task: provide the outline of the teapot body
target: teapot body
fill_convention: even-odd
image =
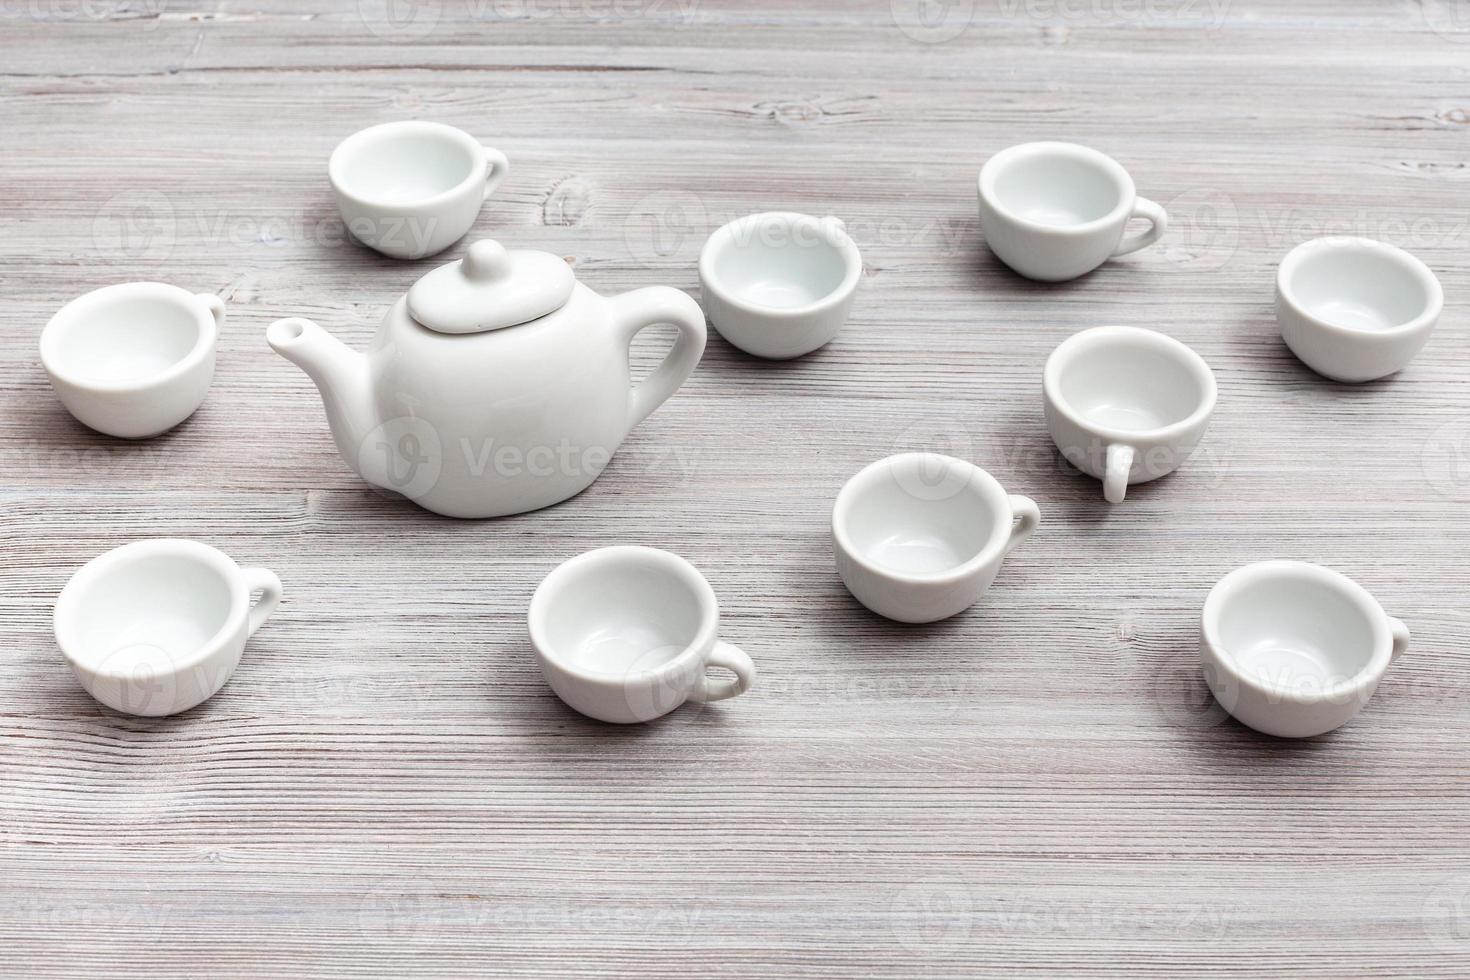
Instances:
[[[563,306],[535,320],[509,327],[456,335],[430,330],[410,316],[407,299],[401,297],[387,313],[367,352],[352,352],[311,321],[293,317],[273,324],[267,335],[272,347],[307,371],[321,392],[336,445],[347,464],[368,482],[405,497],[431,511],[456,518],[491,518],[543,508],[578,494],[598,478],[629,431],[676,390],[696,365],[705,345],[704,314],[688,295],[668,287],[648,287],[606,299],[578,282]],[[680,335],[661,365],[635,387],[630,384],[629,347],[637,332],[655,323],[673,323]]]
[[[565,307],[534,324],[464,336],[440,335],[411,320],[401,298],[388,314],[367,354],[376,424],[359,448],[359,472],[384,488],[399,493],[437,513],[457,517],[494,517],[541,508],[568,499],[592,484],[629,432],[630,377],[627,351],[611,324],[606,300],[579,284]]]

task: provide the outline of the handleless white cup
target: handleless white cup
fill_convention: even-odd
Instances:
[[[989,588],[1008,553],[1035,530],[1041,517],[1036,503],[1028,497],[1008,494],[990,474],[972,463],[935,453],[904,453],[873,462],[850,479],[838,493],[832,513],[832,533],[838,573],[853,596],[875,613],[901,622],[926,623],[954,616],[975,604]]]
[[[1218,396],[1214,375],[1200,356],[1181,342],[1151,330],[1122,326],[1105,326],[1082,331],[1062,342],[1048,358],[1044,369],[1043,392],[1045,415],[1050,435],[1065,459],[1084,472],[1103,481],[1106,501],[1117,503],[1124,499],[1128,485],[1155,480],[1175,470],[1191,455],[1204,433]]]
[[[1377,601],[1357,583],[1334,570],[1301,561],[1273,560],[1243,566],[1223,577],[1210,592],[1203,609],[1201,650],[1206,682],[1222,707],[1241,722],[1266,734],[1284,737],[1310,737],[1336,729],[1357,715],[1375,691],[1390,663],[1406,652],[1410,634],[1404,623],[1386,614]]]
[[[1403,249],[1365,238],[1334,237],[1312,240],[1294,248],[1279,265],[1276,281],[1276,315],[1283,339],[1296,356],[1316,372],[1336,381],[1367,382],[1392,374],[1406,366],[1428,341],[1443,307],[1443,293],[1438,279],[1424,263]]]
[[[282,598],[282,585],[273,572],[260,568],[242,568],[225,554],[200,542],[178,539],[149,539],[118,547],[90,561],[74,574],[57,598],[53,625],[60,650],[84,689],[100,702],[119,711],[140,716],[172,715],[198,705],[222,688],[237,667],[247,639],[260,628]],[[252,608],[250,596],[258,591],[260,598]]]
[[[615,723],[646,722],[667,714],[688,700],[713,703],[748,691],[757,669],[744,652],[718,638],[719,617],[715,593],[694,566],[675,554],[647,547],[617,546],[593,550],[571,559],[554,569],[537,588],[529,609],[529,632],[545,680],[569,707],[594,719]],[[705,674],[709,667],[723,667],[735,676],[714,680]]]
[[[1035,142],[1010,147],[992,156],[983,166],[978,179],[979,222],[988,247],[1004,262],[1021,275],[1040,281],[1061,281],[1076,278],[1094,270],[1110,258],[1125,255],[1156,243],[1168,226],[1164,209],[1151,200],[1137,196],[1133,179],[1117,161],[1095,149],[1066,142]],[[1125,228],[1131,218],[1143,218],[1151,224],[1147,230],[1124,238]]]
[[[724,225],[709,237],[700,254],[699,267],[703,306],[716,330],[730,343],[752,355],[772,359],[789,359],[814,351],[834,339],[847,321],[862,271],[861,254],[840,220],[787,212],[770,212],[746,216]]]
[[[358,240],[384,254],[400,259],[415,259],[439,253],[465,235],[474,224],[483,202],[508,175],[509,163],[504,154],[482,145],[468,134],[452,126],[422,120],[385,123],[359,131],[340,142],[329,159],[328,173],[346,229]]]
[[[175,427],[193,414],[201,405],[212,381],[219,333],[226,315],[223,300],[212,294],[194,294],[175,286],[153,282],[138,282],[102,287],[69,302],[48,321],[40,336],[40,358],[59,400],[78,421],[104,434],[131,439],[149,438]]]

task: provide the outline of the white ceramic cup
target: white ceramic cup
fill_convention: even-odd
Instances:
[[[404,121],[381,124],[359,131],[340,142],[329,159],[328,173],[346,229],[359,241],[391,257],[416,259],[440,252],[465,235],[473,225],[485,199],[509,173],[509,162],[503,153],[484,146],[460,129],[435,122]]]
[[[1006,264],[1021,275],[1040,281],[1062,281],[1082,276],[1112,257],[1125,255],[1156,243],[1167,227],[1167,216],[1161,205],[1136,195],[1133,179],[1119,163],[1095,149],[1065,142],[1033,142],[1004,149],[985,162],[978,178],[979,222],[988,247]],[[1151,224],[1147,230],[1124,238],[1125,227],[1132,218],[1143,218]]]
[[[1105,326],[1082,331],[1062,342],[1046,360],[1043,379],[1044,410],[1049,432],[1064,457],[1080,470],[1103,481],[1105,497],[1111,504],[1123,501],[1128,485],[1153,480],[1172,472],[1188,458],[1204,434],[1218,394],[1213,373],[1199,355],[1177,340],[1151,330],[1122,326]]]
[[[1242,723],[1267,734],[1285,737],[1310,737],[1336,729],[1354,717],[1372,696],[1388,665],[1406,651],[1410,633],[1403,622],[1387,615],[1375,599],[1353,580],[1331,569],[1300,561],[1274,560],[1245,565],[1224,576],[1209,593],[1203,609],[1201,650],[1206,681],[1220,705]]]
[[[646,722],[667,714],[686,701],[713,702],[745,693],[757,673],[751,659],[739,649],[718,639],[718,604],[709,583],[688,561],[668,552],[636,545],[599,548],[573,558],[554,569],[537,588],[529,608],[529,632],[545,680],[568,706],[594,719],[616,723]],[[709,667],[725,668],[735,676],[715,680],[705,674]]]
[[[838,573],[853,596],[875,613],[901,622],[926,623],[954,616],[976,603],[992,584],[1006,555],[1037,528],[1040,508],[1028,497],[1008,494],[989,473],[969,462],[934,453],[904,453],[873,462],[848,480],[837,495],[832,514],[832,532]]]
[[[212,294],[194,294],[175,286],[151,281],[105,286],[71,301],[49,319],[40,336],[40,357],[55,392],[71,414],[82,423],[105,434],[133,440],[158,435],[187,419],[202,404],[213,378],[218,337],[225,318],[224,301]]]
[[[1334,237],[1311,240],[1294,248],[1279,265],[1276,280],[1276,316],[1283,340],[1297,357],[1316,372],[1336,381],[1366,382],[1401,370],[1423,348],[1436,324],[1443,305],[1442,287],[1432,271],[1419,259],[1397,247],[1364,238]]]
[[[149,539],[118,547],[88,562],[72,576],[55,603],[54,626],[59,648],[81,685],[97,700],[118,711],[141,716],[164,716],[188,710],[215,694],[234,673],[247,640],[265,621],[282,598],[282,586],[275,574],[263,568],[242,568],[222,552],[199,542],[179,539]],[[261,596],[252,608],[251,595],[257,591]]]
[[[862,258],[840,219],[787,212],[770,212],[746,216],[726,224],[711,235],[702,249],[699,264],[703,306],[716,330],[730,343],[751,354],[769,359],[789,359],[809,353],[834,339],[847,320],[862,271]]]

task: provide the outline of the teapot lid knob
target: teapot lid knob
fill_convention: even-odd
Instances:
[[[463,261],[462,270],[464,275],[473,281],[484,282],[506,278],[512,273],[512,265],[509,253],[499,242],[491,239],[483,239],[471,245]]]
[[[573,292],[576,277],[563,259],[549,253],[533,250],[509,250],[494,240],[484,239],[469,245],[464,258],[427,272],[407,293],[407,308],[411,317],[424,326],[439,333],[456,334],[477,333],[519,325],[542,317],[565,304]]]

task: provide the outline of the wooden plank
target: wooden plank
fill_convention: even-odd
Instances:
[[[0,528],[0,974],[20,976],[978,976],[1464,977],[1470,970],[1470,666],[1464,658],[1470,391],[1463,327],[1470,289],[1469,38],[1447,0],[1383,7],[1249,1],[912,3],[533,0],[353,3],[0,1]],[[404,117],[451,121],[510,154],[514,169],[471,233],[561,253],[602,293],[664,283],[698,293],[694,261],[708,231],[745,212],[784,207],[845,218],[867,268],[850,327],[823,352],[785,365],[755,361],[715,337],[690,383],[632,435],[600,482],[567,505],[495,523],[448,522],[364,488],[337,458],[310,383],[262,342],[273,318],[305,313],[361,348],[389,304],[436,259],[400,264],[345,242],[323,176],[330,147],[359,126]],[[753,654],[762,674],[747,696],[632,730],[601,727],[567,710],[540,681],[524,630],[525,605],[543,574],[570,554],[616,541],[668,547],[699,565],[720,595],[723,633]],[[221,695],[184,716],[151,721],[115,715],[79,691],[53,646],[50,605],[73,569],[107,548],[149,534],[198,537],[282,575],[288,596]],[[1271,555],[1319,560],[1358,578],[1413,629],[1413,644],[1360,718],[1333,736],[1292,744],[1251,734],[1214,707],[1197,672],[1196,621],[1208,587],[1230,567]],[[1042,530],[1011,557],[984,606],[945,624],[902,628],[865,612],[831,571],[827,510],[842,480],[874,457],[918,447],[966,455],[1042,505]],[[1040,365],[1070,332],[1109,321],[1159,328],[1199,349],[1219,377],[1222,402],[1198,458],[1117,508],[1055,458],[1040,417]],[[210,400],[186,426],[142,445],[100,437],[74,423],[51,395],[35,351],[39,327],[64,301],[99,284],[155,278],[224,296],[230,310]],[[1074,283],[1046,288],[1012,276],[982,248],[974,214],[974,176],[986,155],[1013,142],[1059,136],[1112,152],[1173,218],[1164,242]],[[1318,380],[1281,347],[1270,311],[1275,262],[1300,239],[1345,232],[1392,240],[1425,258],[1446,286],[1442,326],[1416,363],[1393,380],[1352,388]],[[653,336],[634,352],[641,368],[660,353]]]

